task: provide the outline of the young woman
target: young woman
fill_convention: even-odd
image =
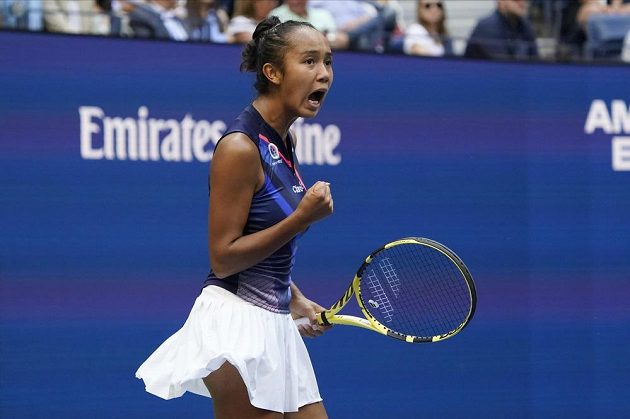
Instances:
[[[180,396],[186,391],[212,397],[216,418],[280,418],[319,419],[327,417],[307,351],[300,335],[319,336],[323,330],[316,324],[315,315],[324,308],[304,297],[290,277],[295,256],[296,240],[310,225],[332,213],[333,205],[329,184],[319,180],[308,190],[301,179],[293,155],[294,139],[288,130],[297,117],[313,117],[318,113],[333,81],[331,50],[324,36],[307,23],[291,21],[281,23],[277,17],[269,17],[259,24],[242,54],[241,70],[256,72],[257,96],[228,129],[215,148],[210,175],[209,245],[212,269],[185,325],[158,348],[135,374],[144,380],[148,391],[166,399]],[[311,323],[298,330],[291,317],[311,318]]]
[[[403,44],[403,50],[406,54],[413,55],[440,56],[453,54],[452,45],[445,26],[446,15],[443,2],[435,0],[417,0],[417,22],[412,24],[406,29]]]
[[[252,40],[252,36],[257,24],[266,18],[272,10],[278,6],[278,0],[234,0],[234,15],[230,21],[227,30],[228,37],[230,38],[230,42],[239,43],[246,43]]]

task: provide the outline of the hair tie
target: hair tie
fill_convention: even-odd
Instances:
[[[257,44],[260,44],[264,38],[266,38],[269,33],[273,31],[278,27],[284,23],[282,22],[278,22],[273,26],[266,30],[258,40]]]

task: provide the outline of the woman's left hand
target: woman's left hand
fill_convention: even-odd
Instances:
[[[316,314],[326,310],[325,308],[303,296],[295,296],[291,300],[290,305],[290,309],[293,319],[305,317],[309,319],[310,323],[305,323],[298,325],[298,329],[302,337],[314,337],[321,336],[323,332],[331,328],[333,326],[327,326],[319,325],[316,319]]]

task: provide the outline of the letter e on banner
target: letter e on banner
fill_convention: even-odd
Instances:
[[[613,170],[618,171],[630,171],[630,137],[622,137],[618,136],[612,138],[612,164]]]

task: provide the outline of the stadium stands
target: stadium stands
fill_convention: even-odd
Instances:
[[[630,31],[630,0],[558,0],[553,2],[536,0],[350,0],[348,6],[356,7],[356,3],[366,3],[366,7],[378,10],[378,19],[384,20],[371,35],[377,34],[380,39],[363,42],[332,42],[333,47],[379,53],[409,53],[410,48],[404,48],[406,31],[410,30],[416,38],[422,36],[432,37],[440,50],[440,44],[448,45],[447,55],[464,56],[472,32],[480,20],[503,8],[501,4],[524,4],[527,9],[524,19],[535,31],[535,41],[526,40],[530,50],[536,50],[539,54],[505,54],[488,58],[587,61],[591,60],[622,61],[623,42]],[[247,36],[235,36],[230,24],[240,10],[245,10],[256,2],[265,4],[266,11],[283,4],[303,4],[305,12],[303,18],[308,19],[308,8],[328,6],[325,2],[310,0],[0,0],[0,30],[39,31],[124,37],[158,38],[192,42],[242,42]],[[438,32],[419,30],[417,7],[423,2],[439,3],[443,11],[445,31]],[[508,39],[488,39],[486,43],[503,43],[508,46],[516,40]],[[139,15],[151,17],[150,22],[138,21]],[[335,5],[339,8],[340,0]]]

